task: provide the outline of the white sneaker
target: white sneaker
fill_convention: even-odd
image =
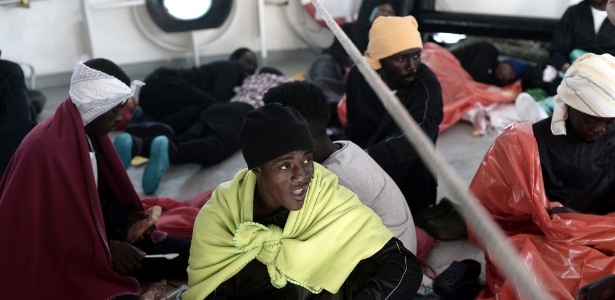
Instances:
[[[515,103],[515,107],[520,120],[526,120],[531,122],[532,124],[549,117],[547,113],[536,101],[532,96],[527,93],[523,92],[516,97]]]

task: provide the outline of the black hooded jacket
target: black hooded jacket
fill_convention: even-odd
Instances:
[[[550,201],[557,201],[568,207],[583,213],[606,214],[615,211],[615,131],[613,128],[600,139],[594,142],[585,142],[576,135],[569,121],[566,122],[567,135],[553,135],[550,128],[552,118],[548,118],[533,125],[533,132],[537,142],[546,195]]]

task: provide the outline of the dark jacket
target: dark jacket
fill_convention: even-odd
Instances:
[[[197,106],[203,109],[214,103],[221,102],[228,102],[235,93],[234,88],[241,85],[244,79],[241,74],[239,65],[235,62],[227,61],[216,61],[197,67],[182,69],[173,69],[162,67],[156,70],[143,81],[147,84],[140,89],[139,104],[146,114],[158,121],[192,106]]]
[[[600,28],[598,34],[595,33],[590,3],[590,0],[585,0],[577,4],[569,7],[561,18],[553,36],[551,48],[551,60],[553,65],[556,69],[561,70],[562,66],[567,63],[571,63],[569,59],[570,52],[574,49],[578,49],[597,54],[608,53],[615,56],[615,26],[606,18]]]
[[[615,130],[612,129],[599,140],[591,143],[580,140],[575,133],[568,120],[566,124],[567,135],[552,135],[550,128],[552,118],[548,118],[533,125],[533,131],[537,142],[546,195],[550,201],[557,201],[568,207],[584,213],[606,214],[615,211]]]
[[[489,43],[477,43],[468,46],[451,51],[451,52],[459,61],[461,65],[471,76],[475,81],[494,85],[496,84],[495,77],[495,73],[499,60],[498,61],[499,52],[495,46]]]
[[[242,300],[261,299],[284,300],[340,300],[351,299],[355,300],[366,299],[413,299],[422,281],[422,269],[416,256],[406,249],[398,239],[393,238],[384,245],[382,249],[369,258],[360,261],[340,289],[337,294],[332,294],[324,290],[318,294],[313,294],[306,289],[290,282],[283,288],[279,289],[274,287],[271,283],[266,266],[258,260],[253,260],[249,263],[238,273],[223,283],[205,299],[223,300],[228,299]],[[283,227],[288,217],[288,210],[284,210],[276,215],[256,222],[266,225],[272,224]]]
[[[392,177],[403,192],[413,214],[417,213],[421,209],[435,203],[437,184],[434,178],[422,162],[413,146],[409,142],[357,68],[353,67],[348,76],[346,92],[347,98],[347,115],[348,121],[345,129],[345,133],[349,139],[368,151],[369,155]],[[439,131],[439,126],[443,118],[443,107],[440,83],[434,73],[426,65],[422,64],[418,67],[416,77],[411,86],[398,89],[396,94],[408,112],[435,145]]]

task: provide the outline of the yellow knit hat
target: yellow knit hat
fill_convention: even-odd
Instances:
[[[595,55],[597,54],[587,53],[577,59],[567,71],[565,76],[558,88],[555,100],[551,129],[554,135],[566,135],[565,122],[568,116],[568,107],[571,107],[581,112],[592,116],[604,118],[611,118],[615,117],[615,85],[613,81],[613,74],[615,74],[615,58],[609,54]]]
[[[418,30],[418,24],[415,18],[412,16],[399,17],[395,16],[381,16],[374,21],[369,32],[369,42],[365,56],[372,69],[377,70],[381,68],[380,60],[405,50],[416,48],[423,48],[420,32]]]

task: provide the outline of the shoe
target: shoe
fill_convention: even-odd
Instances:
[[[532,96],[527,93],[523,92],[516,97],[515,103],[515,108],[521,120],[525,120],[529,121],[533,124],[541,120],[545,119],[549,117],[547,113],[536,101]]]
[[[114,146],[120,158],[125,169],[127,169],[131,164],[132,156],[133,140],[131,135],[127,133],[121,133],[115,138],[114,142]]]
[[[484,287],[478,280],[478,278],[481,272],[481,264],[477,261],[470,259],[466,259],[461,261],[454,261],[447,269],[437,276],[434,282],[434,292],[438,294],[442,299],[469,300],[474,299]]]
[[[453,208],[454,210],[454,205],[450,199],[446,198],[442,198],[436,205],[423,209],[419,211],[414,219],[416,225],[420,227],[426,223],[430,220],[443,216],[449,213]]]
[[[453,208],[445,215],[429,220],[421,226],[429,235],[439,240],[446,241],[458,240],[467,238],[467,230],[465,222],[461,215],[457,210]]]
[[[149,161],[145,168],[142,179],[142,185],[144,193],[148,195],[153,195],[156,191],[159,185],[163,175],[170,166],[169,156],[168,152],[169,146],[169,139],[165,136],[158,136],[152,141],[151,145]]]
[[[150,137],[165,136],[171,138],[175,137],[175,133],[172,127],[164,123],[158,122],[143,122],[145,123],[134,124],[130,124],[126,127],[125,132],[141,138],[146,137]]]

